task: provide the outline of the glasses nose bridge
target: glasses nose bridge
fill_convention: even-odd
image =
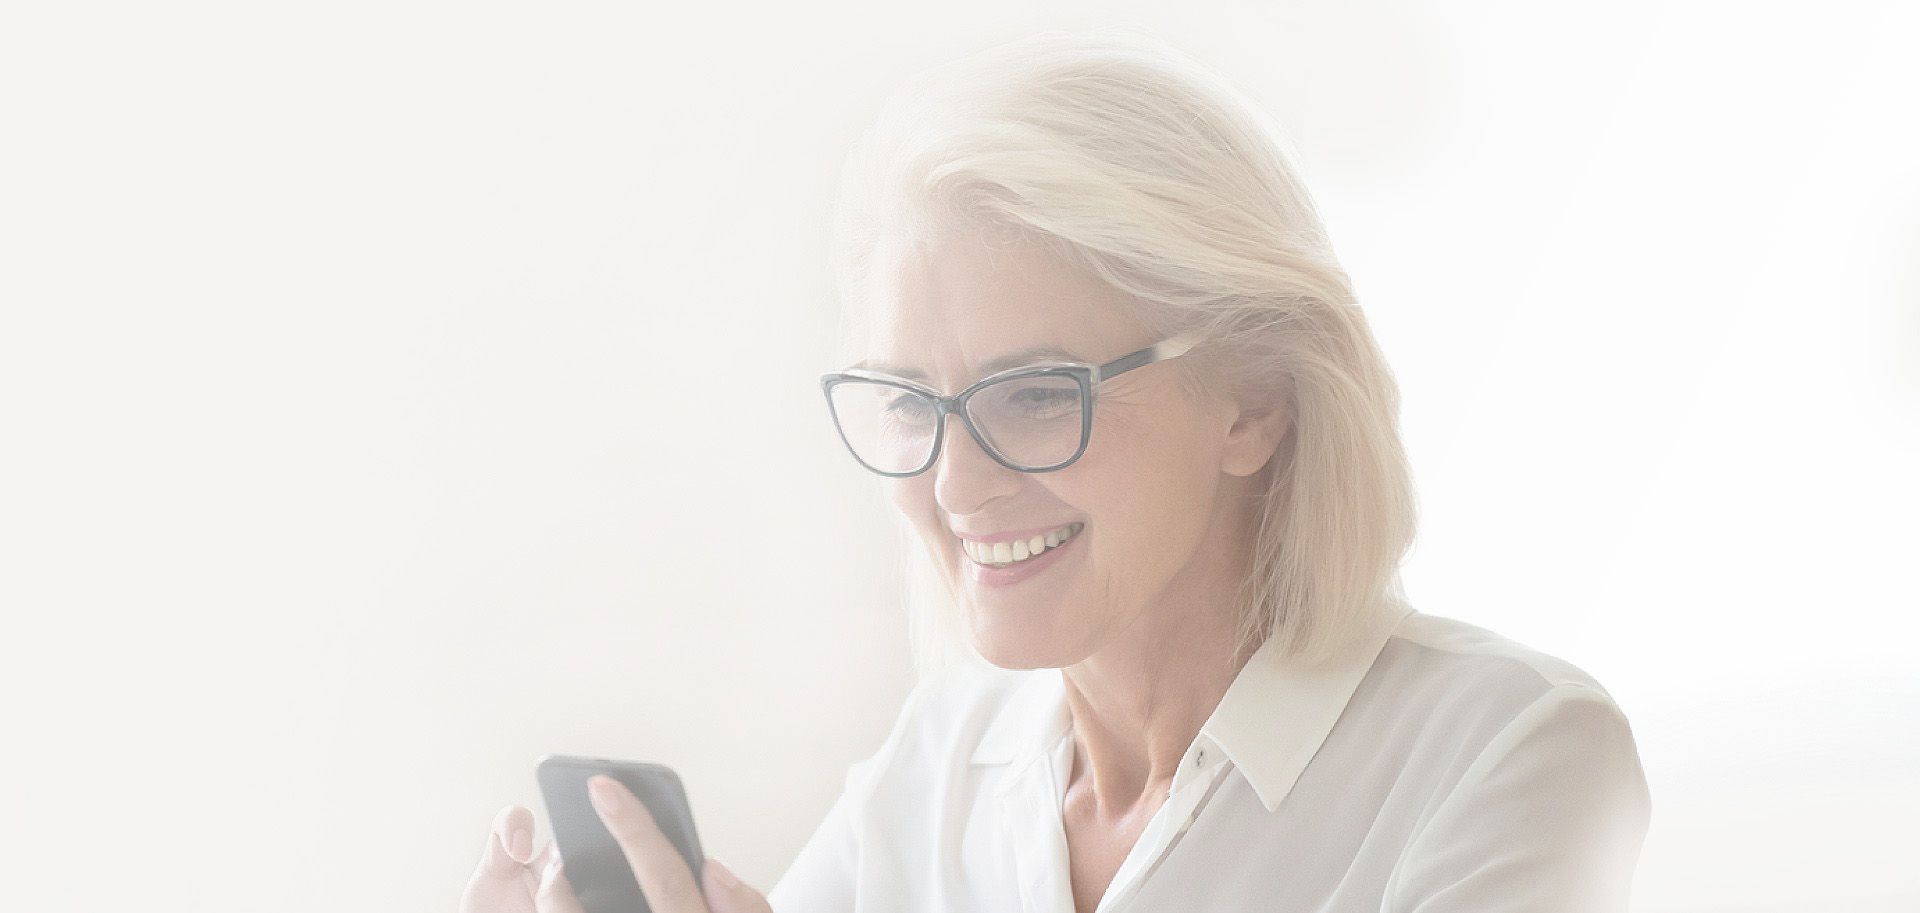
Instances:
[[[998,462],[992,449],[985,441],[981,432],[973,426],[971,417],[965,414],[961,401],[968,391],[950,396],[935,394],[932,398],[936,406],[938,429],[935,442],[935,450],[930,459],[929,466],[938,462],[950,444],[947,429],[949,416],[959,420],[962,433],[971,438],[973,443],[980,448],[985,456]]]

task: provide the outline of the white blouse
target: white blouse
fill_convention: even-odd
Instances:
[[[1323,911],[1327,913],[1552,913],[1623,910],[1650,815],[1650,798],[1629,724],[1605,690],[1583,670],[1479,627],[1394,604],[1343,659],[1310,669],[1288,662],[1269,642],[1240,671],[1186,753],[1167,795],[1099,901],[1098,913],[1166,911]],[[967,669],[929,677],[913,690],[879,751],[848,769],[844,791],[767,898],[775,913],[934,913],[938,911],[1073,913],[1062,805],[1075,747],[1061,670]]]

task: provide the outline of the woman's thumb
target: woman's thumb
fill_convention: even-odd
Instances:
[[[716,859],[708,858],[704,867],[703,878],[703,890],[713,913],[771,913],[771,909],[764,897],[756,890],[747,885]]]

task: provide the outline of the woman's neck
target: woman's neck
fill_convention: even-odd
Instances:
[[[1076,748],[1075,781],[1088,781],[1101,807],[1123,808],[1165,793],[1182,757],[1255,648],[1237,644],[1237,606],[1233,599],[1251,556],[1244,538],[1222,535],[1223,541],[1202,543],[1194,562],[1172,579],[1160,595],[1108,637],[1095,654],[1062,669],[1067,700],[1072,713]]]

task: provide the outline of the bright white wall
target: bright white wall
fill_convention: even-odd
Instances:
[[[575,751],[664,760],[684,773],[709,852],[770,887],[838,790],[843,768],[875,747],[912,680],[885,501],[838,449],[812,383],[832,348],[823,232],[833,169],[884,87],[921,63],[1035,26],[1131,19],[1217,63],[1291,127],[1303,166],[1401,380],[1424,527],[1406,576],[1417,606],[1493,628],[1589,668],[1633,719],[1656,804],[1636,900],[1641,913],[1913,909],[1920,901],[1920,682],[1911,580],[1920,494],[1920,149],[1912,4],[1478,3],[1131,4],[1122,12],[988,2],[925,10],[891,3],[652,10],[633,4],[20,4],[0,19],[0,648],[9,879],[16,909],[450,910],[498,805],[537,802],[529,765],[541,752]]]

